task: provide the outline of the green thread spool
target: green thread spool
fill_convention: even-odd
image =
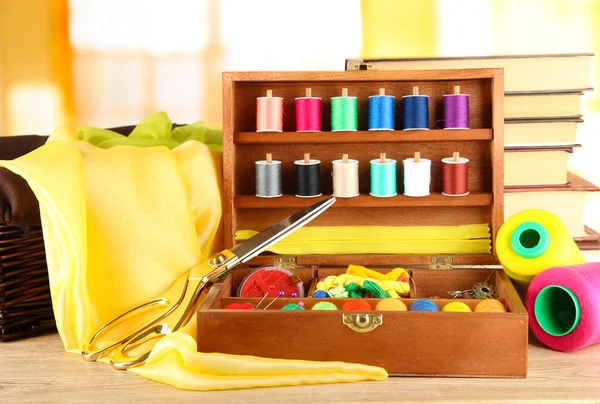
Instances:
[[[331,121],[332,131],[358,131],[357,97],[348,97],[348,88],[343,88],[341,97],[331,97]]]
[[[535,317],[542,329],[547,333],[555,337],[565,336],[573,331],[579,323],[581,315],[581,310],[579,300],[575,294],[570,289],[557,285],[549,285],[541,290],[535,300],[534,305],[534,311]]]
[[[386,153],[381,153],[380,159],[374,159],[370,161],[371,177],[370,175],[371,185],[370,195],[377,197],[392,197],[397,195],[396,174],[396,160],[386,158]]]

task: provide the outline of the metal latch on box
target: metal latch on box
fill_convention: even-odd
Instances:
[[[451,256],[431,256],[430,259],[429,268],[432,269],[452,269],[452,266],[453,260]]]
[[[383,314],[356,314],[352,313],[350,314],[343,314],[343,324],[348,326],[352,331],[363,333],[370,332],[383,323]]]

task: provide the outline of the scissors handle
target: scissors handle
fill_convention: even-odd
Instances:
[[[199,299],[206,286],[216,281],[228,273],[232,265],[239,262],[236,255],[228,250],[215,255],[222,259],[216,260],[212,257],[183,275],[160,297],[131,309],[108,323],[93,335],[82,351],[83,358],[88,361],[93,361],[112,352],[111,363],[116,369],[125,369],[143,363],[149,356],[151,349],[147,349],[143,354],[130,355],[130,351],[136,347],[175,331],[188,323],[195,313],[199,304]],[[127,330],[117,338],[110,338],[109,333],[113,331],[123,322],[136,317],[153,308],[161,308],[165,307],[160,314],[152,316],[139,327]],[[104,346],[99,346],[102,341],[110,341]]]

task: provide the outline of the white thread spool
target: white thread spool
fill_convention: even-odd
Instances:
[[[333,196],[344,198],[349,198],[359,196],[359,189],[358,160],[348,159],[348,154],[343,154],[342,159],[332,161],[333,192]]]
[[[403,160],[404,184],[404,195],[411,197],[422,197],[430,194],[431,174],[431,160],[420,158],[420,152],[416,152],[414,158],[408,158]]]

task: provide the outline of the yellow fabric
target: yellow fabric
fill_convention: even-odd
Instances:
[[[395,281],[402,276],[406,277],[409,280],[410,276],[406,270],[402,268],[396,268],[389,272],[385,274],[369,269],[363,266],[355,265],[349,265],[346,271],[347,274],[351,275],[360,276],[366,278],[371,278],[375,279],[379,281],[383,281],[388,280]]]
[[[346,274],[336,276],[332,275],[327,277],[321,281],[317,282],[316,290],[328,291],[337,287],[340,285],[344,286],[349,284],[354,283],[362,287],[365,281],[369,281],[375,283],[393,298],[404,297],[409,296],[410,288],[408,282],[389,280],[379,280],[372,278],[365,278],[361,276]]]
[[[457,226],[360,226],[311,226],[302,228],[283,240],[270,247],[268,251],[279,254],[304,255],[313,254],[340,255],[363,254],[483,254],[491,252],[491,242],[488,224],[473,224]],[[235,233],[236,240],[246,240],[258,232],[251,230],[240,230]]]
[[[3,166],[25,178],[39,199],[45,240],[50,284],[57,326],[66,351],[79,355],[84,344],[100,326],[130,308],[160,295],[182,274],[223,247],[218,236],[221,226],[221,155],[200,142],[190,141],[174,148],[119,146],[106,149],[81,141],[72,133],[55,132],[44,146],[16,160],[0,162]],[[278,360],[228,355],[196,353],[195,317],[184,329],[162,338],[157,344],[146,364],[129,370],[144,377],[181,388],[196,390],[216,390],[264,386],[327,383],[385,379],[387,374],[384,369],[356,364]]]

